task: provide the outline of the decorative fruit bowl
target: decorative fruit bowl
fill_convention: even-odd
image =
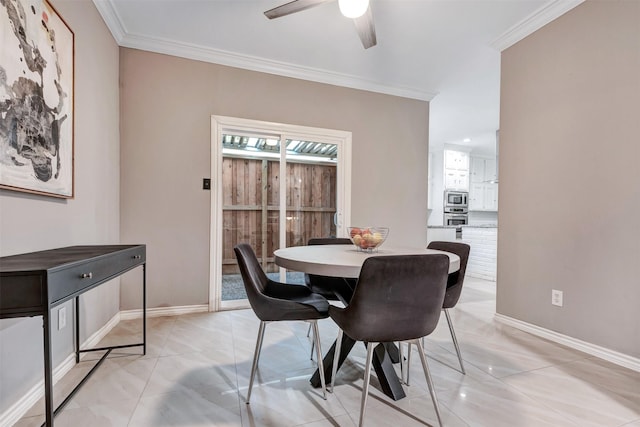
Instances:
[[[376,251],[379,246],[382,245],[388,236],[389,228],[385,227],[347,227],[351,241],[358,250],[365,252],[371,252]]]

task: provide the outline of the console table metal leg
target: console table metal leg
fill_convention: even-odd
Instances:
[[[80,305],[79,300],[79,296],[75,296],[75,318],[74,322],[75,334],[75,338],[76,360],[77,365],[80,361],[80,342],[79,321]]]
[[[54,412],[53,403],[53,381],[52,368],[53,364],[52,355],[52,348],[51,344],[52,340],[51,319],[52,317],[51,308],[47,308],[43,314],[43,326],[44,348],[44,377],[45,421],[45,425],[48,427],[53,427]]]
[[[143,355],[146,355],[146,341],[147,343],[146,336],[146,263],[142,264],[143,270],[143,302],[142,300],[143,308]]]

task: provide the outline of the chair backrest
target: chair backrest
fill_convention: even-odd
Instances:
[[[313,292],[318,293],[331,300],[339,299],[337,298],[336,291],[343,294],[349,291],[345,291],[345,282],[343,278],[335,277],[312,275],[314,274],[305,274],[305,282],[307,285]],[[349,238],[337,238],[330,237],[326,238],[310,238],[307,245],[351,245],[352,243]]]
[[[326,299],[309,291],[307,287],[303,285],[281,283],[268,278],[262,269],[254,252],[249,244],[241,243],[234,247],[248,299],[255,314],[261,321],[302,320],[320,319],[328,316],[328,303]]]
[[[447,290],[443,306],[443,308],[451,308],[456,305],[461,293],[464,280],[470,251],[470,247],[468,244],[455,242],[443,241],[433,241],[428,244],[428,249],[434,249],[453,253],[459,256],[460,260],[460,267],[458,271],[450,274],[447,283]]]
[[[430,334],[435,328],[439,319],[445,292],[450,257],[444,254],[426,255],[376,256],[365,260],[352,298],[348,306],[342,310],[336,310],[330,306],[331,315],[348,336],[355,340],[379,342],[389,342],[419,338]]]
[[[240,243],[233,248],[235,252],[249,302],[253,310],[259,313],[263,295],[269,280],[259,263],[256,255],[251,246],[246,243]]]
[[[348,244],[352,244],[351,240],[348,238],[336,238],[330,237],[328,238],[313,238],[309,239],[308,244],[309,245],[327,245]]]

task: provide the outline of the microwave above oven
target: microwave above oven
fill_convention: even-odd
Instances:
[[[444,207],[468,207],[468,192],[452,191],[445,191],[444,196]]]

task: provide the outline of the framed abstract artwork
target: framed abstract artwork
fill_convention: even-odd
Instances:
[[[54,8],[46,0],[1,0],[0,8],[0,188],[63,198],[73,198],[74,192],[74,34]]]

